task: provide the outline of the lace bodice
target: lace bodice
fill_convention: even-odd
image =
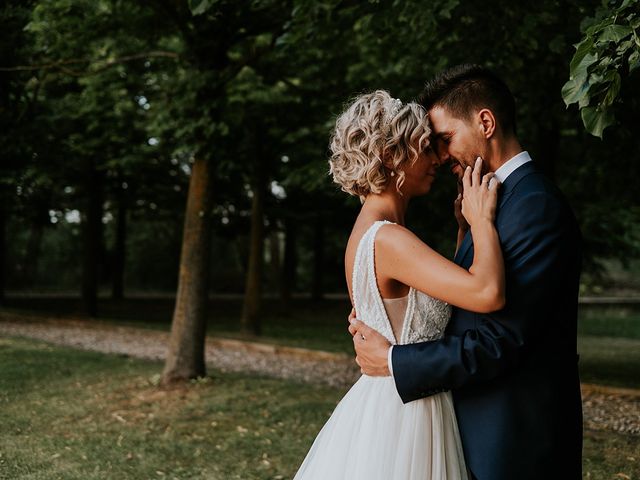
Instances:
[[[451,314],[451,306],[445,302],[430,296],[411,287],[408,296],[408,301],[400,337],[396,340],[378,288],[375,273],[375,236],[380,227],[391,222],[385,220],[375,222],[365,233],[361,239],[356,251],[353,272],[352,285],[353,297],[358,318],[379,332],[393,344],[405,344],[438,339],[442,337]]]

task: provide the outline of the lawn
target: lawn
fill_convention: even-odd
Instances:
[[[155,386],[161,367],[160,363],[56,347],[25,339],[0,338],[0,426],[0,479],[44,479],[85,480],[111,478],[126,479],[291,479],[316,434],[344,392],[340,390],[260,377],[219,373],[176,389],[164,390]],[[639,478],[640,448],[637,436],[586,431],[584,452],[585,478]]]
[[[579,346],[581,375],[582,381],[620,387],[640,388],[640,377],[637,373],[640,369],[640,307],[631,305],[616,306],[584,305],[580,309],[578,338]],[[352,353],[352,343],[346,329],[347,325],[346,318],[351,308],[346,300],[328,300],[317,302],[304,299],[294,299],[291,309],[285,310],[278,300],[268,299],[263,302],[263,336],[250,340],[330,351]],[[169,330],[174,300],[167,298],[155,299],[128,299],[121,301],[101,299],[99,321],[136,327]],[[239,299],[214,299],[209,302],[208,334],[228,338],[244,338],[239,331],[239,321],[242,305]],[[9,303],[9,309],[47,314],[54,312],[63,319],[75,315],[80,307],[79,300],[66,298],[37,298],[33,299],[12,299]]]
[[[640,311],[637,306],[612,306],[590,305],[581,307],[579,322],[578,343],[580,357],[581,379],[585,382],[631,388],[640,388],[640,377],[638,373],[640,369]]]
[[[0,338],[0,472],[0,479],[46,479],[83,480],[113,478],[122,479],[265,479],[290,478],[303,457],[313,438],[344,391],[270,379],[218,373],[180,389],[162,390],[153,385],[162,366],[157,363],[55,347],[29,340]]]

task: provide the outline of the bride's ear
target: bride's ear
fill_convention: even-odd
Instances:
[[[392,177],[396,175],[395,169],[392,162],[391,158],[386,158],[382,160],[382,163],[386,174]]]
[[[478,112],[479,120],[479,126],[482,131],[482,135],[487,139],[491,138],[494,135],[496,127],[496,122],[495,117],[492,111],[488,109],[483,109]]]

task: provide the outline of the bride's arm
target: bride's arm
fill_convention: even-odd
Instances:
[[[486,313],[502,309],[505,302],[505,287],[503,259],[497,232],[493,223],[497,198],[497,186],[487,187],[490,174],[481,179],[481,165],[478,161],[472,175],[468,168],[463,179],[465,192],[462,207],[464,215],[471,226],[471,233],[474,243],[474,259],[472,265],[468,271],[452,262],[429,247],[410,231],[400,225],[388,225],[381,228],[376,240],[376,248],[380,254],[376,261],[376,269],[382,277],[392,278],[434,297],[461,308],[481,313]]]

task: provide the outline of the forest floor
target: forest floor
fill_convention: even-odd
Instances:
[[[208,366],[223,372],[233,372],[255,374],[341,388],[346,388],[353,384],[360,374],[351,354],[328,352],[300,348],[208,336],[206,340],[206,358]],[[115,354],[152,360],[161,360],[166,357],[169,336],[168,332],[111,324],[104,322],[90,322],[79,320],[48,319],[37,316],[29,316],[0,312],[0,335],[35,339],[58,345],[105,353]],[[640,389],[583,383],[584,425],[595,430],[609,430],[640,435]]]
[[[261,319],[262,336],[250,338],[241,332],[239,319],[242,311],[242,300],[233,296],[218,295],[210,299],[207,305],[207,334],[210,341],[233,340],[258,343],[265,348],[298,348],[340,353],[352,359],[353,349],[351,338],[347,331],[347,316],[351,306],[347,299],[330,298],[320,301],[296,297],[286,306],[277,298],[263,298]],[[578,328],[578,348],[581,380],[586,383],[625,388],[640,388],[640,304],[581,304],[579,309]],[[82,302],[77,296],[52,294],[31,296],[13,294],[6,298],[0,311],[0,318],[13,318],[20,321],[32,317],[34,321],[63,322],[75,321],[78,325],[131,327],[160,332],[169,332],[176,298],[166,295],[128,295],[126,299],[116,300],[101,295],[98,304],[98,316],[92,319],[84,315]],[[335,376],[329,374],[328,379],[335,380]],[[238,359],[243,370],[245,363]]]
[[[148,348],[166,337],[165,333],[116,327],[99,329],[69,325],[31,324],[30,329],[20,332],[13,322],[2,318],[0,341],[0,479],[24,480],[59,479],[69,480],[128,479],[243,479],[280,480],[292,477],[317,433],[348,388],[322,385],[322,375],[309,374],[308,382],[278,378],[256,373],[237,373],[211,368],[207,377],[168,390],[157,385],[162,362],[132,357],[137,351],[126,353],[127,347]],[[637,479],[640,475],[640,436],[606,419],[628,417],[637,420],[639,398],[635,391],[590,388],[583,389],[586,415],[583,460],[584,479]],[[153,358],[162,348],[156,345],[145,354]],[[44,337],[46,341],[20,338],[15,335]],[[61,346],[52,343],[68,343],[75,347]],[[279,352],[271,356],[287,355],[291,352]],[[47,337],[42,330],[56,332]],[[324,357],[326,364],[335,363]]]

